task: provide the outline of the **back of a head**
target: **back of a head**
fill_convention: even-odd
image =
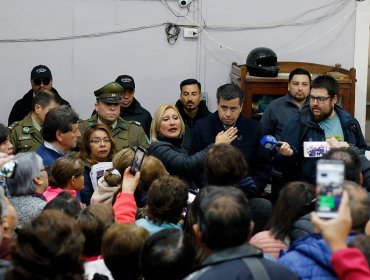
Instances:
[[[117,153],[114,156],[112,160],[113,168],[112,170],[107,170],[104,175],[104,179],[108,185],[112,187],[116,186],[122,182],[122,176],[117,174],[114,173],[116,172],[111,172],[115,169],[119,171],[121,175],[129,165],[130,166],[131,166],[135,156],[135,151],[133,148],[129,147],[121,150]]]
[[[49,210],[43,212],[38,216],[27,223],[19,232],[11,250],[12,261],[13,265],[8,274],[9,279],[83,279],[83,275],[84,271],[81,259],[81,255],[84,241],[84,238],[77,225],[76,221],[72,218],[59,211],[53,210]]]
[[[357,235],[354,239],[349,242],[348,247],[352,247],[357,248],[363,253],[366,259],[369,266],[370,266],[370,236],[364,235],[360,234],[362,235]]]
[[[322,159],[339,160],[343,161],[345,166],[345,180],[347,180],[355,182],[359,184],[361,184],[362,175],[361,174],[361,161],[359,157],[353,150],[347,148],[341,147],[343,148],[336,148],[330,149],[327,153],[323,155]]]
[[[77,219],[79,225],[85,237],[85,241],[83,255],[87,257],[96,256],[101,255],[101,243],[103,235],[110,226],[115,223],[114,213],[111,205],[103,204],[94,204],[82,209]]]
[[[211,250],[220,250],[241,245],[247,242],[251,231],[251,215],[248,201],[242,191],[236,188],[231,187],[229,188],[212,188],[203,199],[200,205],[198,216],[198,223],[204,244]]]
[[[36,176],[40,176],[41,170],[43,164],[42,160],[40,156],[33,152],[28,152],[26,153],[18,153],[14,159],[17,165],[13,177],[6,179],[10,195],[15,196],[32,195],[36,193],[37,188],[33,180]]]
[[[224,144],[220,144],[218,145],[214,145],[208,152],[204,162],[204,167],[206,179],[209,185],[216,185],[221,186],[234,185],[248,175],[248,165],[241,151],[237,148],[232,145]]]
[[[278,199],[275,205],[274,211],[273,211],[266,228],[270,230],[277,239],[284,240],[289,234],[295,221],[299,218],[308,213],[315,210],[316,192],[315,187],[309,183],[296,181],[288,183],[281,191]]]
[[[52,103],[57,103],[58,105],[58,100],[54,92],[48,90],[42,89],[40,89],[37,93],[32,100],[32,108],[34,112],[35,110],[35,106],[36,104],[41,106],[41,108],[45,108]]]
[[[140,188],[144,191],[148,191],[149,188],[153,181],[159,178],[168,174],[168,173],[163,163],[157,158],[153,156],[145,156],[142,165],[140,169]]]
[[[115,280],[132,279],[137,279],[140,274],[139,259],[139,255],[144,243],[149,236],[149,232],[145,229],[132,224],[114,224],[105,231],[102,241],[102,253],[104,261]]]
[[[56,133],[58,130],[62,133],[66,133],[71,131],[72,125],[78,123],[79,119],[78,115],[73,109],[66,105],[63,105],[52,109],[46,114],[42,130],[42,136],[45,141],[52,142],[57,140]]]
[[[73,176],[76,177],[83,175],[84,171],[84,165],[81,159],[70,156],[64,156],[55,160],[52,165],[50,173],[49,182],[50,186],[59,188],[63,188],[67,186],[68,182],[72,179]]]
[[[362,187],[354,182],[350,181],[344,181],[344,189],[348,192],[349,198],[349,205],[351,213],[352,221],[352,231],[364,232],[366,224],[369,220],[370,216],[370,202],[368,194],[366,190]]]
[[[43,210],[43,211],[52,209],[54,210],[58,210],[64,213],[73,218],[77,218],[81,209],[81,205],[78,199],[77,198],[72,196],[70,192],[62,192],[59,194],[53,199],[46,204]]]
[[[321,88],[326,89],[330,97],[332,97],[339,94],[339,85],[336,79],[328,75],[321,75],[317,77],[312,81],[311,88],[317,89]]]
[[[4,143],[8,138],[9,134],[9,128],[4,125],[0,123],[0,144]]]
[[[226,84],[219,87],[216,94],[217,100],[219,102],[221,98],[225,100],[231,100],[237,98],[239,99],[239,104],[241,105],[244,101],[244,94],[243,92],[237,85],[233,84],[229,83],[231,84]]]
[[[147,204],[148,204],[148,218],[156,223],[160,224],[164,222],[171,223],[177,223],[181,218],[183,209],[187,206],[188,192],[188,188],[185,182],[175,177],[167,175],[155,180],[149,188]]]
[[[173,229],[167,229],[158,232],[149,237],[149,238],[145,243],[140,256],[140,260],[143,275],[146,280],[156,279],[171,280],[181,279],[189,273],[195,264],[196,251],[193,243],[189,236],[184,232]]]

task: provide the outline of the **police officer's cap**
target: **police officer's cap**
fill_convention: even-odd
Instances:
[[[123,90],[123,88],[119,84],[115,82],[111,82],[99,89],[95,91],[94,92],[94,96],[95,94],[97,100],[100,100],[106,103],[117,104],[121,103],[121,97]]]

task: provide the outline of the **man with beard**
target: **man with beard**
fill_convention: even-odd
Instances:
[[[333,137],[339,141],[346,141],[348,144],[356,146],[361,149],[366,149],[368,148],[360,127],[359,122],[347,112],[337,105],[338,99],[339,87],[338,83],[333,77],[326,75],[322,75],[313,80],[309,97],[310,111],[298,118],[292,119],[286,126],[282,134],[282,146],[276,150],[281,154],[274,158],[280,163],[274,165],[279,167],[285,177],[292,179],[299,179],[314,184],[316,177],[316,162],[318,158],[306,157],[303,156],[303,142],[324,141]]]
[[[285,95],[276,99],[270,103],[263,115],[260,123],[263,125],[265,134],[275,136],[279,141],[281,138],[281,134],[285,126],[292,118],[301,114],[301,113],[309,110],[309,103],[307,96],[309,95],[311,82],[311,75],[306,69],[296,68],[290,73],[288,81],[288,93]]]
[[[176,106],[178,109],[185,124],[185,133],[183,137],[182,147],[189,152],[194,128],[195,124],[198,120],[207,116],[211,114],[202,98],[201,89],[201,84],[195,79],[187,79],[182,81],[180,85],[180,99],[176,102]]]
[[[295,118],[299,118],[301,114],[308,113],[309,109],[309,101],[307,97],[310,93],[311,79],[311,75],[306,69],[296,68],[289,74],[288,83],[288,93],[285,95],[276,99],[270,103],[263,115],[260,123],[263,125],[265,135],[274,135],[279,141],[281,138],[283,129],[290,120]],[[279,192],[288,181],[279,170],[279,166],[275,167],[276,163],[273,157],[272,164],[271,190],[270,199],[273,203],[277,200]],[[275,156],[275,153],[271,154]]]

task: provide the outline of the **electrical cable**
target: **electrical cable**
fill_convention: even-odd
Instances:
[[[161,0],[161,2],[165,4],[172,14],[177,17],[185,17],[189,14],[190,10],[190,6],[192,2],[191,2],[186,6],[187,10],[187,11],[186,15],[182,14],[181,15],[177,15],[168,3],[167,0]]]
[[[178,36],[181,30],[179,26],[173,23],[168,23],[165,29],[166,37],[167,37],[167,41],[170,45],[174,45],[176,42],[178,38]]]

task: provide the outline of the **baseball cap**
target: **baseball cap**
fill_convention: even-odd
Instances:
[[[121,85],[123,89],[126,89],[135,90],[135,84],[134,80],[131,76],[127,75],[119,75],[115,81]]]
[[[52,74],[50,70],[47,66],[42,65],[38,65],[33,68],[31,72],[31,79],[33,80],[37,78],[47,78],[52,79]]]
[[[101,88],[95,91],[94,92],[94,96],[95,94],[97,100],[100,100],[106,103],[115,104],[119,104],[121,101],[121,97],[123,90],[123,89],[119,84],[115,82],[112,82],[107,84]]]

